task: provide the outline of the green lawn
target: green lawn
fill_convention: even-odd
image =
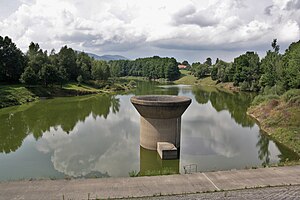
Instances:
[[[35,94],[22,85],[4,85],[0,86],[0,108],[16,105],[20,105],[25,103],[34,101],[38,99]]]
[[[173,82],[176,84],[193,85],[201,85],[212,86],[216,86],[216,81],[213,81],[210,76],[208,77],[203,78],[199,79],[193,75],[191,75],[191,72],[187,70],[180,70],[181,74],[181,77],[177,80]]]
[[[191,72],[187,70],[180,70],[181,74],[181,77],[177,80],[173,82],[176,84],[192,85],[193,85],[197,83],[197,78],[189,73]]]

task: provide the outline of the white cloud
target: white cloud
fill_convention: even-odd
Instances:
[[[74,128],[67,134],[63,131],[61,127],[57,127],[57,129],[51,128],[43,134],[43,137],[38,140],[36,147],[40,152],[51,154],[51,161],[56,170],[69,176],[78,177],[85,176],[92,172],[100,172],[102,175],[106,173],[111,176],[128,176],[128,172],[138,169],[139,165],[139,116],[131,104],[128,96],[125,97],[119,96],[121,102],[123,101],[119,111],[117,114],[110,113],[105,120],[103,117],[98,116],[94,118],[92,113],[83,120],[85,121],[77,122]],[[122,167],[119,166],[121,162]]]
[[[76,49],[94,52],[100,54],[109,52],[124,54],[129,57],[144,56],[144,54],[151,54],[154,49],[157,55],[163,54],[167,51],[171,52],[175,49],[182,52],[193,51],[190,57],[205,51],[217,51],[224,50],[223,55],[232,59],[232,51],[254,50],[263,52],[268,49],[273,38],[278,38],[285,48],[290,43],[299,39],[299,29],[300,19],[299,0],[270,0],[264,1],[216,0],[212,1],[180,0],[159,0],[155,1],[137,0],[124,1],[120,0],[106,0],[102,1],[92,0],[88,1],[72,0],[55,0],[51,1],[37,0],[24,1],[17,1],[15,5],[9,4],[10,9],[5,13],[0,14],[0,35],[9,35],[22,50],[26,50],[31,40],[37,42],[41,47],[49,50],[53,48],[57,49],[66,44]]]
[[[297,22],[293,20],[290,20],[286,22],[287,23],[283,25],[282,28],[279,33],[279,40],[288,42],[294,40],[292,39],[296,38],[300,36],[300,31],[299,26]]]

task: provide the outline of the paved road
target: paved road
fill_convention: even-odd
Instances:
[[[86,179],[62,180],[49,180],[27,181],[0,182],[0,200],[19,199],[41,200],[58,199],[91,199],[99,198],[103,199],[112,198],[151,197],[151,196],[172,195],[209,192],[220,191],[228,191],[227,193],[218,193],[217,195],[231,194],[228,190],[235,190],[249,188],[273,186],[294,185],[300,185],[300,165],[296,166],[242,170],[223,171],[215,172],[200,173],[181,175],[157,176],[150,177],[120,178]],[[239,197],[245,197],[242,192]],[[283,198],[285,193],[283,192]]]
[[[300,200],[300,185],[297,186],[288,186],[270,187],[253,189],[249,189],[229,191],[220,192],[206,193],[195,194],[183,195],[179,195],[169,196],[138,198],[134,200],[262,200],[260,199],[267,200]]]

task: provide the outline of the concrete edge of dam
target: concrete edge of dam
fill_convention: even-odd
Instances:
[[[0,199],[33,199],[48,199],[97,199],[120,198],[146,197],[168,195],[188,194],[209,192],[226,191],[263,187],[291,185],[300,185],[300,165],[294,166],[278,167],[236,170],[198,173],[190,174],[143,177],[112,178],[94,179],[51,180],[15,181],[0,182]]]

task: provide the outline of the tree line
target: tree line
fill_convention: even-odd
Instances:
[[[294,88],[300,88],[300,41],[292,43],[285,52],[284,54],[279,54],[279,46],[276,38],[271,42],[272,49],[267,51],[266,56],[260,60],[258,54],[254,52],[247,52],[235,58],[234,61],[229,63],[218,59],[214,65],[211,64],[211,60],[209,57],[203,64],[199,63],[192,63],[191,70],[196,77],[201,78],[207,76],[211,76],[212,79],[218,82],[233,82],[235,86],[239,86],[243,91],[259,91],[266,92],[270,91],[272,93],[281,94],[285,91]]]
[[[143,58],[139,58],[135,60],[120,60],[110,61],[109,63],[111,71],[112,76],[120,77],[125,76],[138,76],[147,77],[149,80],[154,79],[159,79],[161,78],[166,79],[171,81],[174,80],[178,79],[180,76],[180,72],[178,68],[178,64],[175,58],[162,58],[158,56],[152,56],[154,57]]]
[[[78,52],[64,45],[57,54],[54,49],[49,53],[41,49],[37,43],[30,42],[28,50],[25,54],[15,45],[9,37],[0,37],[0,82],[15,83],[21,82],[28,85],[32,85],[41,84],[47,86],[53,84],[58,84],[62,85],[67,82],[85,82],[91,80],[106,80],[110,77],[135,76],[139,76],[146,77],[150,80],[163,78],[171,81],[180,78],[180,72],[178,68],[178,64],[175,58],[163,58],[156,56],[145,58],[139,58],[135,60],[99,61],[92,58],[87,54],[83,52]],[[233,62],[227,62],[217,59],[214,65],[212,59],[208,57],[204,63],[196,62],[190,66],[186,60],[182,63],[188,67],[196,77],[201,78],[209,76],[218,82],[233,82],[235,86],[239,86],[241,90],[250,91],[257,91],[272,90],[279,94],[291,88],[300,88],[300,41],[291,44],[283,55],[279,53],[279,46],[275,38],[271,44],[272,49],[267,51],[266,56],[260,60],[258,54],[254,52],[247,52],[235,58]]]
[[[27,85],[37,85],[37,84],[46,86],[56,84],[62,85],[67,82],[86,82],[90,80],[106,80],[112,76],[116,77],[125,76],[142,76],[151,79],[166,78],[164,79],[173,80],[177,79],[180,75],[177,65],[177,61],[173,58],[161,58],[157,56],[149,58],[140,58],[132,61],[130,60],[121,60],[108,62],[94,59],[84,52],[78,52],[64,45],[57,54],[54,49],[49,53],[40,48],[38,43],[31,42],[29,46],[28,51],[24,54],[12,41],[9,37],[0,37],[0,82],[13,83],[21,82]]]
[[[64,45],[57,54],[54,49],[48,55],[48,52],[41,49],[37,43],[31,42],[25,55],[16,46],[9,37],[0,37],[0,82],[15,83],[21,82],[30,85],[34,85],[41,84],[47,86],[53,84],[63,84],[72,81],[81,82],[89,80],[106,80],[110,75],[109,67],[107,63],[103,61],[98,61],[93,59],[83,52],[78,52]]]
[[[21,82],[30,85],[34,85],[41,84],[47,86],[53,84],[63,84],[70,81],[75,81],[80,82],[90,80],[105,80],[110,76],[109,65],[105,62],[92,59],[86,53],[74,51],[73,49],[66,46],[62,47],[57,54],[54,49],[48,55],[48,52],[41,49],[37,43],[30,42],[28,50],[25,55],[20,49],[19,50],[9,37],[0,37],[0,82],[13,83]]]

